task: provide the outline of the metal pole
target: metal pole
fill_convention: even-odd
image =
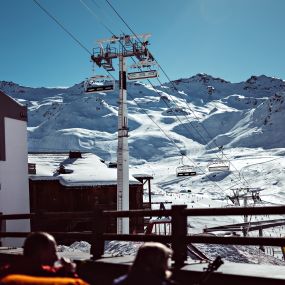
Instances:
[[[244,197],[244,207],[247,207],[247,197],[248,191],[246,191],[246,193]],[[244,215],[244,223],[247,223],[248,221],[248,215]]]
[[[128,138],[128,126],[127,103],[127,96],[126,73],[126,66],[124,57],[122,53],[119,56],[119,69],[120,67],[119,76],[120,87],[119,96],[118,126],[118,138],[117,161],[117,211],[125,210],[129,210],[129,161]],[[117,234],[129,234],[129,218],[117,218]]]
[[[152,208],[151,205],[152,201],[151,200],[151,186],[150,179],[148,179],[148,188],[149,202],[150,210]]]
[[[261,226],[259,229],[259,237],[263,237],[263,230]],[[262,245],[258,248],[261,250],[264,252],[265,252],[265,249],[263,245]]]

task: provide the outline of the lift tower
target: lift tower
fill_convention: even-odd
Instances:
[[[148,34],[144,34],[140,35],[129,35],[113,36],[108,39],[97,40],[99,47],[93,50],[93,55],[91,56],[91,60],[100,67],[102,67],[107,71],[114,71],[113,60],[119,58],[119,99],[118,122],[118,136],[117,159],[117,210],[129,210],[129,160],[128,137],[128,127],[127,104],[127,77],[126,58],[134,56],[141,62],[153,61],[153,58],[150,54],[147,48],[149,43],[148,38],[152,35]],[[129,234],[129,218],[117,218],[117,234]]]

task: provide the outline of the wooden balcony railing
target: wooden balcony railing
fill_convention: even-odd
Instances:
[[[222,216],[255,215],[285,215],[285,206],[269,207],[249,207],[243,208],[239,207],[225,208],[206,208],[188,209],[183,205],[173,205],[170,210],[141,210],[119,211],[106,211],[98,210],[91,212],[54,212],[40,213],[40,218],[47,219],[88,219],[91,226],[90,231],[84,232],[50,232],[57,238],[67,238],[70,240],[85,240],[91,242],[91,253],[94,259],[100,259],[104,253],[104,242],[107,240],[132,241],[155,241],[165,243],[170,243],[174,253],[172,257],[176,268],[183,266],[187,258],[187,244],[192,243],[221,244],[249,245],[268,246],[285,246],[285,238],[257,237],[245,237],[235,236],[227,237],[203,235],[187,235],[187,218],[195,216]],[[131,234],[112,234],[104,232],[105,220],[108,217],[150,217],[163,216],[171,217],[171,224],[172,228],[171,235],[153,235]],[[28,219],[35,218],[38,214],[34,212],[29,214],[0,214],[0,222],[11,220]],[[26,232],[2,232],[0,234],[0,238],[14,237],[25,237],[30,233]]]

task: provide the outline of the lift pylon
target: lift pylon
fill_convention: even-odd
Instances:
[[[107,39],[97,40],[99,48],[93,49],[93,54],[90,59],[98,66],[103,68],[108,71],[114,71],[115,69],[113,63],[113,59],[119,59],[119,81],[120,85],[119,96],[118,125],[118,136],[117,159],[117,210],[129,210],[129,168],[128,131],[127,100],[127,71],[125,59],[127,57],[136,57],[140,62],[147,61],[152,58],[148,49],[150,34],[144,34],[140,35],[129,35],[113,36]],[[129,234],[129,218],[117,218],[117,234]],[[152,74],[145,74],[144,78],[149,78]]]

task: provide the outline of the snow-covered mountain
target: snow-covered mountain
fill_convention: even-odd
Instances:
[[[285,81],[265,76],[253,76],[244,82],[233,83],[204,74],[198,74],[190,78],[180,79],[156,87],[140,82],[128,82],[129,137],[130,163],[134,168],[140,166],[140,171],[153,174],[157,173],[157,182],[153,184],[155,190],[165,189],[172,190],[181,187],[197,187],[198,192],[204,189],[222,198],[221,191],[212,189],[211,185],[218,182],[228,189],[233,185],[244,185],[245,181],[254,181],[254,186],[264,186],[264,174],[266,167],[258,175],[254,174],[254,168],[249,167],[251,163],[255,164],[270,158],[283,158],[285,151],[285,136],[283,123],[285,119]],[[28,137],[29,151],[61,151],[78,150],[92,152],[106,160],[116,161],[118,113],[118,84],[114,92],[90,94],[83,93],[83,82],[68,88],[33,88],[20,86],[12,82],[0,81],[0,89],[20,102],[28,106]],[[218,148],[223,145],[227,158],[231,163],[231,172],[212,176],[207,174],[207,162],[221,157]],[[183,163],[194,164],[201,175],[183,182],[182,178],[176,179],[175,169],[181,162],[181,151],[187,154]],[[285,184],[279,159],[277,165],[271,165],[271,170],[276,168],[277,176],[268,173],[267,182],[272,181],[271,187],[279,189]],[[241,179],[241,173],[251,175]],[[278,199],[283,200],[283,193]]]
[[[180,147],[188,150],[202,148],[213,149],[220,145],[227,147],[243,147],[252,148],[260,147],[266,149],[284,147],[284,141],[283,122],[285,118],[284,106],[285,92],[285,81],[264,76],[253,76],[244,82],[233,83],[204,74],[198,74],[190,78],[180,79],[154,88],[149,85],[138,82],[128,83],[128,103],[130,138],[130,157],[137,159],[154,160],[171,156],[178,152],[177,147],[170,141],[172,140]],[[20,102],[27,105],[29,110],[28,133],[30,151],[81,150],[94,152],[106,159],[110,159],[116,153],[118,98],[118,86],[114,92],[93,94],[83,94],[83,83],[77,84],[69,88],[35,88],[20,86],[12,82],[0,81],[0,89]],[[167,137],[157,126],[166,132]]]

